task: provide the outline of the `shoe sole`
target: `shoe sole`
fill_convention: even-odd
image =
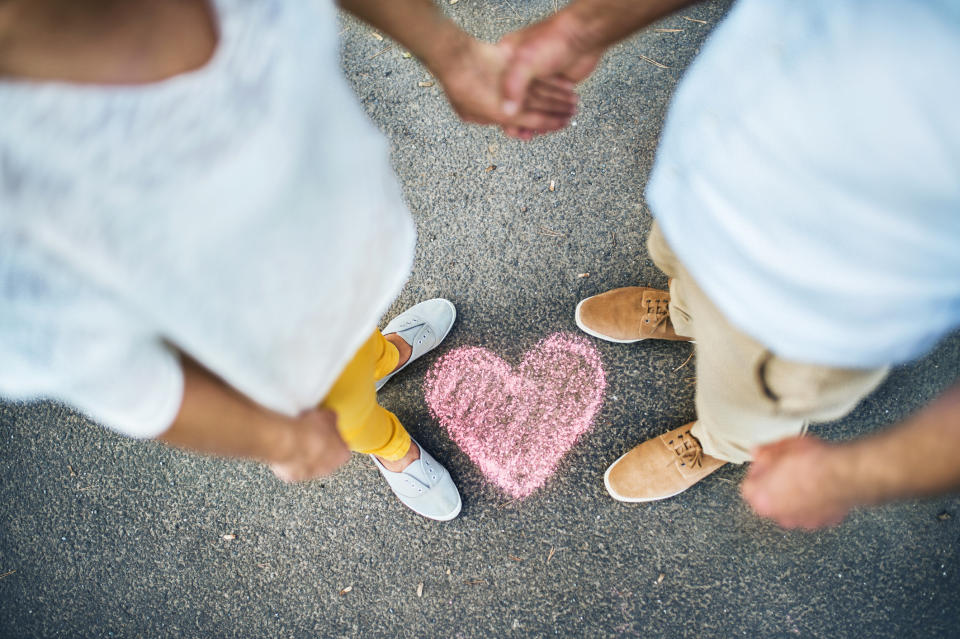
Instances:
[[[444,334],[440,338],[435,346],[429,350],[434,350],[441,344],[452,329],[456,322],[457,316],[456,308],[449,300],[443,299],[442,301],[447,304],[452,312],[453,316],[449,326]],[[381,390],[393,377],[401,372],[408,366],[420,357],[412,358],[397,370],[393,372],[387,377],[378,381],[375,385],[375,392]],[[427,351],[420,356],[428,354],[431,351]]]
[[[614,338],[597,332],[590,329],[582,322],[580,312],[582,305],[591,298],[586,298],[578,303],[575,312],[575,323],[581,330],[589,335],[602,340],[614,343],[630,344],[651,339],[662,339],[654,337],[623,340]],[[682,343],[696,344],[696,340],[663,340],[666,341],[674,341]]]
[[[608,468],[604,475],[604,484],[607,491],[614,500],[626,503],[644,503],[664,500],[680,494],[693,486],[689,486],[671,494],[652,498],[638,498],[628,497],[618,494],[613,488],[610,483],[609,477],[610,473],[614,466],[622,460],[628,453],[625,453],[612,464]]]

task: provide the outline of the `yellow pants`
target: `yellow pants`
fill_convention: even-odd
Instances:
[[[340,435],[352,451],[375,454],[393,462],[400,459],[410,450],[411,438],[396,416],[379,405],[376,398],[375,381],[385,376],[395,368],[399,361],[399,351],[376,329],[343,370],[321,405],[337,414]]]

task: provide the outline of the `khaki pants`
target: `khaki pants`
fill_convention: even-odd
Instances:
[[[696,340],[696,405],[698,420],[691,432],[700,442],[706,454],[735,463],[750,461],[752,447],[804,433],[810,422],[836,420],[852,410],[859,401],[877,387],[889,371],[888,367],[877,369],[841,369],[784,360],[733,326],[707,297],[674,254],[655,222],[648,240],[648,251],[656,265],[672,279],[670,286],[670,317],[678,334]]]

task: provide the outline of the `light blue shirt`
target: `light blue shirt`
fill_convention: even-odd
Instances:
[[[734,324],[784,358],[843,367],[872,367],[907,361],[922,354],[960,322],[960,3],[835,0],[741,0],[712,36],[675,95],[646,195],[674,251],[710,298]]]

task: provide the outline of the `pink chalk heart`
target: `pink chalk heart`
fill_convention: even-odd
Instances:
[[[577,335],[557,333],[547,337],[526,353],[515,369],[493,352],[480,347],[463,347],[452,350],[437,360],[426,375],[425,394],[430,411],[465,453],[473,460],[488,479],[516,498],[526,497],[543,485],[554,472],[560,460],[582,434],[590,430],[604,399],[605,375],[599,353],[591,343]]]

